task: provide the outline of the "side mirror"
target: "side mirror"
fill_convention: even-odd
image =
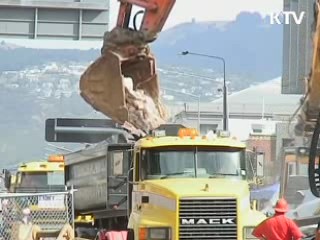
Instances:
[[[4,178],[4,184],[6,189],[9,189],[11,185],[11,173],[6,169],[3,170]]]
[[[134,185],[138,185],[138,183],[133,181],[133,174],[134,168],[130,168],[128,171],[128,175],[127,173],[128,179],[127,177],[128,181],[128,184]]]
[[[257,200],[253,200],[251,203],[251,206],[252,210],[256,211],[257,209],[257,204],[258,204]]]
[[[256,172],[257,170],[256,175],[258,177],[263,177],[264,175],[264,170],[265,154],[262,152],[257,152],[256,157]]]

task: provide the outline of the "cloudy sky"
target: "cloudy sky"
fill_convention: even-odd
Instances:
[[[176,0],[176,3],[164,28],[166,29],[178,24],[191,21],[193,18],[197,21],[208,21],[233,20],[241,11],[258,12],[264,16],[273,12],[280,12],[283,7],[283,0]],[[18,44],[31,47],[42,47],[71,48],[83,48],[100,47],[100,42],[83,42],[75,44],[74,42],[66,41],[46,41],[26,40],[14,41],[10,41]],[[118,4],[118,0],[110,0],[111,7],[110,21],[110,25],[114,26],[117,16]]]
[[[259,12],[263,15],[281,11],[283,7],[283,0],[176,0],[176,3],[168,20],[166,24],[165,28],[171,27],[177,24],[190,21],[193,17],[198,21],[207,21],[228,20],[232,20],[242,11]],[[111,1],[111,6],[113,9],[117,9],[117,1]],[[116,17],[116,13],[110,18],[113,22]]]

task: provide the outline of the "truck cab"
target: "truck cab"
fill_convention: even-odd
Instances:
[[[19,165],[15,175],[11,175],[9,171],[5,170],[5,186],[9,192],[18,193],[25,193],[30,194],[34,193],[63,192],[66,190],[64,180],[64,165],[63,156],[57,156],[53,155],[46,161],[33,161],[25,163]],[[51,230],[59,228],[59,224],[55,221],[48,221],[49,218],[56,218],[57,216],[64,216],[66,212],[64,207],[60,206],[65,206],[66,196],[64,195],[54,195],[40,196],[33,198],[31,202],[27,198],[23,198],[21,201],[17,201],[17,207],[23,209],[26,205],[29,208],[31,216],[47,216],[43,218],[39,218],[35,217],[32,221],[44,229],[51,229]],[[9,206],[9,212],[13,211],[13,206]],[[48,211],[48,205],[52,211]]]
[[[64,177],[64,165],[63,156],[53,156],[55,155],[49,157],[48,161],[33,161],[25,163],[19,165],[18,169],[15,175],[6,175],[7,180],[4,182],[7,182],[6,187],[10,192],[20,193],[51,192],[57,192],[65,190]]]
[[[213,239],[255,239],[251,234],[255,226],[265,219],[265,215],[251,208],[249,185],[247,180],[246,147],[243,143],[231,138],[227,132],[220,132],[217,136],[213,133],[200,137],[195,129],[180,129],[177,136],[165,136],[165,131],[157,132],[152,136],[141,139],[134,145],[133,181],[132,198],[130,208],[131,212],[128,225],[133,239],[208,239],[208,235]]]

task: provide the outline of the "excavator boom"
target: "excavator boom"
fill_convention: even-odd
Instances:
[[[133,4],[134,5],[141,7],[145,9],[143,18],[140,27],[139,31],[145,32],[150,36],[148,41],[152,41],[156,39],[156,35],[161,31],[176,1],[170,0],[120,0],[120,5],[117,23],[117,27],[125,28],[129,28],[129,24],[131,16]],[[136,31],[138,30],[135,24],[135,18],[134,18],[134,30]],[[138,14],[143,13],[140,11],[134,16],[136,17]]]
[[[80,78],[80,93],[84,100],[88,103],[95,109],[103,113],[114,121],[131,129],[140,130],[145,133],[156,128],[165,122],[168,116],[165,109],[160,100],[160,92],[159,81],[156,69],[156,61],[154,56],[151,52],[148,44],[156,39],[158,34],[162,29],[174,5],[175,0],[120,0],[120,5],[118,18],[116,27],[109,32],[105,33],[103,46],[101,50],[101,55],[95,62],[90,65]],[[137,12],[133,18],[133,30],[129,26],[133,5],[145,8],[139,30],[136,23],[138,15],[142,13],[141,11]]]
[[[308,173],[310,189],[314,196],[320,197],[320,154],[319,150],[320,122],[320,10],[320,0],[317,0],[315,4],[315,11],[313,29],[313,59],[310,73],[306,81],[306,91],[304,99],[302,99],[300,111],[298,115],[298,119],[297,123],[295,127],[295,132],[297,136],[302,136],[307,139],[311,139],[310,152],[309,150]]]
[[[318,0],[315,4],[314,28],[313,35],[313,58],[311,70],[309,76],[306,80],[306,91],[304,99],[302,101],[302,105],[301,110],[298,116],[298,123],[295,128],[296,135],[301,136],[303,135],[307,137],[311,136],[315,128],[316,123],[319,116],[320,110],[320,48],[320,16],[319,5],[320,1]]]

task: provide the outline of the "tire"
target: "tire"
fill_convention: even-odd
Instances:
[[[127,239],[125,240],[134,240],[134,231],[132,229],[128,229]]]

